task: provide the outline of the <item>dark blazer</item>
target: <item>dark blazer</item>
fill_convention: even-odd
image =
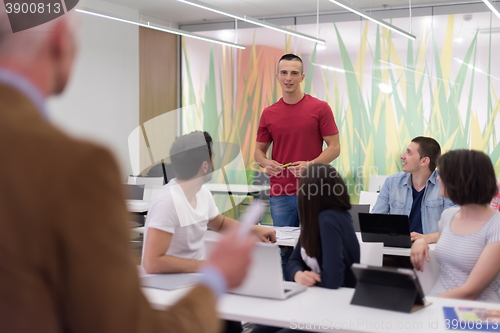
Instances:
[[[352,271],[351,267],[353,263],[359,263],[360,259],[360,252],[359,243],[356,236],[350,214],[346,211],[328,209],[321,212],[318,217],[319,232],[321,247],[321,256],[317,259],[320,270],[321,281],[315,285],[331,289],[336,289],[340,287],[349,287],[354,288],[356,284],[356,279]],[[292,280],[298,271],[312,270],[307,265],[302,258],[300,240],[299,240],[294,249],[288,263],[287,268],[288,275]]]
[[[47,122],[28,98],[16,90],[0,84],[0,332],[90,332],[94,333],[163,332],[216,332],[220,326],[216,311],[216,300],[211,290],[204,286],[197,286],[185,297],[167,311],[153,311],[140,290],[136,268],[131,255],[126,211],[119,172],[114,160],[108,151],[93,144],[71,138]]]

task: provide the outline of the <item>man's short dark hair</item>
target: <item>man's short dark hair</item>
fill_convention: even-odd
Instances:
[[[278,62],[278,67],[279,69],[279,64],[282,60],[293,61],[293,60],[298,61],[301,63],[302,69],[303,67],[303,63],[302,59],[298,56],[294,54],[286,54],[282,56]]]
[[[429,168],[432,173],[436,168],[438,160],[441,154],[441,148],[439,144],[434,138],[420,136],[413,139],[412,142],[419,144],[418,152],[421,158],[426,157],[430,158]]]
[[[176,178],[180,180],[187,180],[193,178],[197,173],[203,162],[207,161],[211,167],[212,151],[212,138],[208,132],[195,131],[188,134],[178,137],[172,145],[170,152],[170,157]]]
[[[476,204],[484,205],[489,204],[498,191],[495,173],[491,160],[485,153],[478,151],[461,149],[463,150],[453,150],[448,152],[441,157],[438,162],[438,166],[440,174],[439,176],[445,188],[447,197],[457,205]]]

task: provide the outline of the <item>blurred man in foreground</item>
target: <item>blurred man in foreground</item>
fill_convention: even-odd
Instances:
[[[50,124],[46,119],[45,98],[62,93],[68,81],[76,51],[73,23],[67,14],[41,26],[17,33],[12,33],[3,5],[0,9],[0,146],[3,156],[0,166],[0,257],[0,332],[202,332],[216,332],[220,328],[216,310],[216,298],[225,291],[240,284],[246,273],[254,240],[249,237],[242,242],[235,237],[223,239],[202,269],[203,275],[200,284],[167,311],[153,311],[140,290],[137,273],[129,247],[129,231],[126,224],[127,216],[117,165],[108,151],[95,145],[71,138]]]

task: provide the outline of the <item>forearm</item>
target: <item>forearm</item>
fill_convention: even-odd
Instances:
[[[254,225],[251,230],[262,242],[276,242],[274,230],[269,228],[257,225]],[[211,229],[218,232],[227,230],[241,225],[241,222],[231,218],[221,215],[221,221],[217,230]]]
[[[426,234],[424,237],[428,245],[429,244],[437,243],[438,240],[440,235],[440,232],[436,232],[434,233]]]
[[[313,159],[314,163],[323,163],[328,164],[330,163],[338,157],[340,153],[340,145],[329,145],[317,158]]]
[[[143,266],[147,273],[152,274],[179,273],[193,273],[198,271],[205,262],[204,260],[189,259],[168,255],[164,255],[153,259],[144,258],[144,262]]]
[[[267,157],[267,153],[262,150],[258,148],[255,150],[254,157],[256,162],[261,166],[263,166],[266,161],[268,160]]]
[[[465,285],[462,285],[462,286],[452,289],[444,293],[439,295],[438,297],[447,298],[457,299],[472,300],[476,300],[480,293],[479,293],[471,288],[469,288]]]

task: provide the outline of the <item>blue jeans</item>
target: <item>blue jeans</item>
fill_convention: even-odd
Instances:
[[[281,196],[270,196],[270,208],[271,216],[273,220],[273,225],[281,227],[284,226],[288,226],[299,227],[299,219],[298,208],[297,195],[292,195],[290,196],[285,195]],[[286,267],[288,263],[289,258],[294,248],[287,246],[283,246],[281,249],[281,255],[283,276],[285,280],[290,280],[286,272]]]

